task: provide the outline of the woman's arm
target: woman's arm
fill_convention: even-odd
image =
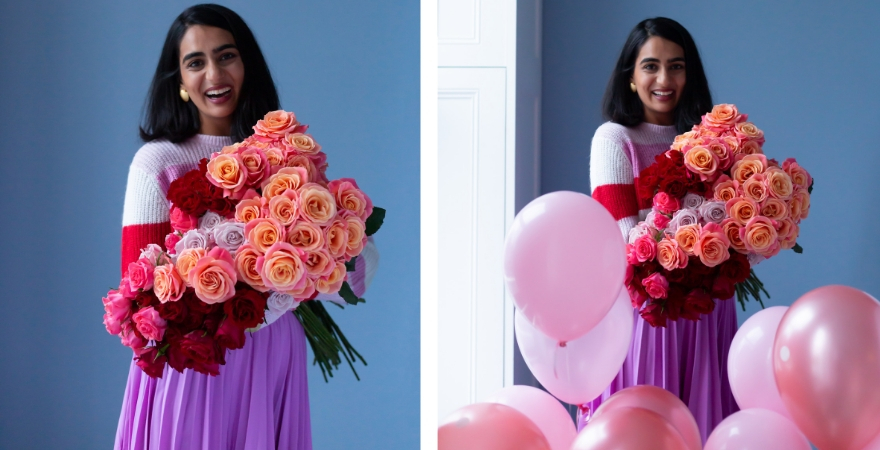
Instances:
[[[355,265],[355,271],[348,273],[348,282],[356,296],[362,297],[372,282],[379,265],[379,254],[372,236],[370,236],[361,254],[356,258]],[[329,301],[343,305],[347,305],[338,293],[335,294],[318,294],[316,299],[325,301]]]
[[[136,261],[140,254],[141,250],[151,243],[162,245],[167,234],[171,232],[169,217],[168,204],[156,178],[133,164],[129,170],[128,178],[123,209],[123,221],[121,255],[121,271],[123,276],[126,272],[129,263]]]
[[[609,211],[617,222],[626,241],[631,228],[637,224],[639,210],[635,188],[632,164],[626,154],[623,142],[602,136],[597,135],[592,140],[590,160],[590,173],[591,195]]]

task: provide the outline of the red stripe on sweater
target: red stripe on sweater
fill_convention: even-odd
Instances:
[[[643,199],[637,195],[638,210],[647,209],[651,209],[653,205],[652,204],[652,198]],[[634,188],[636,193],[638,193],[639,185],[640,185],[639,181],[639,177],[634,177]]]
[[[149,244],[153,243],[158,244],[164,248],[164,242],[165,238],[172,230],[169,222],[163,222],[154,224],[144,224],[124,226],[122,230],[121,263],[121,273],[124,276],[130,263],[136,261],[140,255],[140,252]]]
[[[600,203],[611,213],[615,220],[619,220],[626,217],[638,215],[638,209],[636,192],[634,186],[630,184],[607,184],[596,187],[591,196]]]

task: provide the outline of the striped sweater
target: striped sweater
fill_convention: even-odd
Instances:
[[[654,157],[668,150],[677,133],[675,126],[661,126],[644,122],[634,127],[627,127],[611,122],[606,122],[597,129],[591,144],[590,173],[591,195],[609,211],[617,222],[625,238],[632,227],[645,218],[651,207],[650,201],[640,202],[637,195],[639,173],[654,162]]]
[[[222,136],[197,135],[182,143],[176,144],[163,140],[152,141],[142,146],[137,152],[130,166],[124,202],[121,257],[121,270],[124,275],[129,264],[138,258],[141,250],[152,242],[164,246],[165,236],[172,231],[169,216],[169,205],[166,194],[171,182],[191,170],[197,169],[199,161],[233,142],[230,137]],[[348,281],[356,295],[362,296],[378,268],[379,256],[371,236],[355,264],[356,270],[348,275]],[[338,295],[319,294],[318,299],[343,302]]]

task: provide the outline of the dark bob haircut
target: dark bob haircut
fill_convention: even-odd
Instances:
[[[606,89],[603,100],[603,114],[606,119],[625,126],[635,126],[644,121],[644,106],[637,93],[633,93],[629,86],[635,66],[636,58],[644,43],[652,36],[657,36],[678,44],[684,50],[686,82],[674,112],[674,124],[679,134],[689,131],[693,125],[699,123],[702,115],[711,111],[713,105],[710,91],[701,60],[695,43],[688,31],[676,21],[666,18],[658,17],[645,20],[636,25],[627,38]]]
[[[252,126],[268,112],[280,109],[278,94],[267,64],[252,32],[239,15],[225,7],[213,4],[199,4],[186,9],[173,22],[166,37],[145,105],[140,134],[141,140],[148,141],[163,138],[175,143],[181,142],[197,134],[200,127],[199,112],[193,102],[183,102],[179,95],[181,80],[179,62],[179,51],[181,41],[189,26],[200,25],[220,28],[231,33],[241,56],[245,74],[237,106],[233,114],[230,135],[236,141],[241,141],[252,133]]]

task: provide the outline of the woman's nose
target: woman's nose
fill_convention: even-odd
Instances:
[[[223,70],[220,66],[213,62],[209,62],[207,66],[206,71],[206,76],[207,80],[213,83],[217,82],[222,81],[223,74]]]

